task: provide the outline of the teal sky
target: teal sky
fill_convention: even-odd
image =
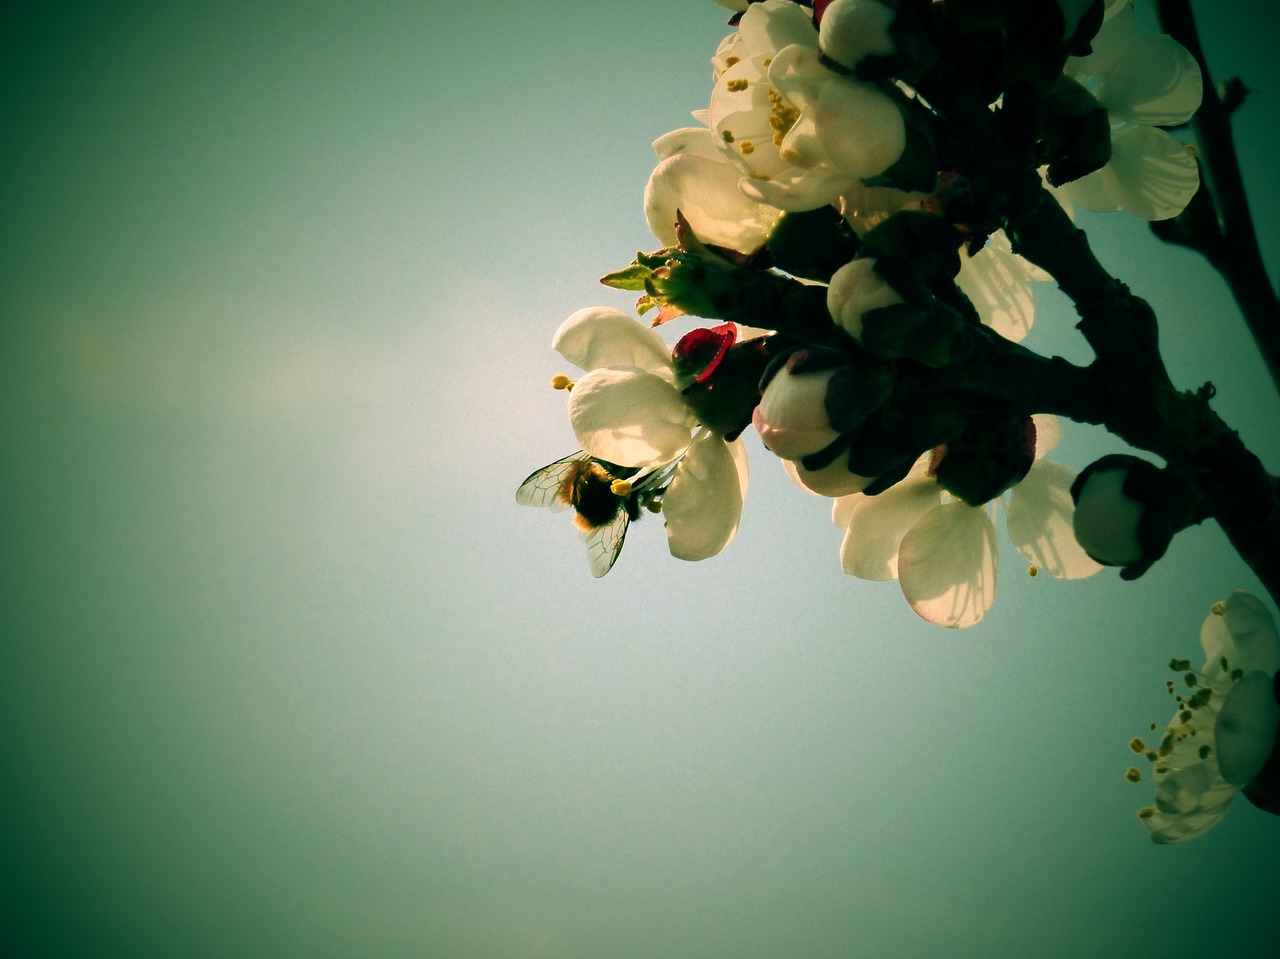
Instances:
[[[653,245],[640,206],[654,139],[705,105],[726,12],[708,0],[455,4],[373,2],[73,3],[48,0],[0,20],[0,914],[0,943],[13,956],[514,959],[803,959],[1257,955],[1272,943],[1280,823],[1241,801],[1214,832],[1187,847],[1151,847],[1134,815],[1150,791],[1123,781],[1128,740],[1171,713],[1162,685],[1170,656],[1198,656],[1197,629],[1210,603],[1256,583],[1213,526],[1188,531],[1140,582],[1033,580],[1007,541],[997,602],[984,624],[956,634],[919,622],[895,586],[844,577],[827,502],[801,494],[752,440],[752,483],[739,536],[719,558],[691,565],[670,558],[659,520],[637,522],[614,572],[594,581],[567,518],[515,506],[514,488],[529,471],[575,449],[551,375],[567,370],[548,342],[565,315],[586,304],[629,305],[595,280]],[[1273,470],[1280,469],[1280,407],[1221,282],[1191,253],[1164,248],[1120,214],[1083,219],[1104,262],[1157,307],[1171,373],[1181,386],[1218,385],[1216,407]],[[1211,64],[1259,91],[1237,116],[1241,153],[1268,262],[1280,264],[1275,7],[1197,3]],[[1046,285],[1029,346],[1084,359],[1065,300]],[[1120,444],[1071,424],[1055,458],[1077,469]]]

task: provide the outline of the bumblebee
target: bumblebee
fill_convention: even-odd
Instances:
[[[592,576],[599,578],[609,572],[620,554],[630,522],[639,518],[641,505],[653,506],[652,485],[647,481],[635,487],[630,480],[638,471],[615,466],[579,451],[538,469],[523,481],[516,492],[516,502],[521,505],[543,507],[556,511],[572,508],[575,512],[574,521],[585,543]]]

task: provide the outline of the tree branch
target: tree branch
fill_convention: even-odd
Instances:
[[[1188,244],[1200,250],[1223,276],[1253,336],[1276,387],[1280,391],[1280,302],[1263,263],[1240,169],[1230,122],[1231,110],[1219,96],[1205,58],[1189,0],[1158,0],[1157,9],[1162,28],[1192,54],[1201,69],[1204,87],[1202,104],[1190,123],[1202,150],[1202,168],[1207,174],[1207,184],[1202,182],[1201,190],[1210,189],[1217,214],[1218,237]]]

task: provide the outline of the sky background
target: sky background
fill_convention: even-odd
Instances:
[[[576,447],[550,376],[571,370],[548,347],[556,326],[579,306],[630,304],[595,281],[652,246],[640,197],[655,160],[648,143],[709,101],[711,53],[729,28],[711,0],[450,4],[379,2],[47,3],[0,14],[0,890],[0,942],[13,956],[568,959],[1253,955],[1272,943],[1280,823],[1241,800],[1215,832],[1186,847],[1152,847],[1134,816],[1151,791],[1124,781],[1129,739],[1171,713],[1163,682],[1170,656],[1199,657],[1198,628],[1211,602],[1257,583],[1212,525],[1188,531],[1141,581],[1031,579],[1007,540],[996,606],[978,628],[950,633],[917,620],[894,583],[864,583],[842,575],[827,502],[799,492],[752,438],[752,481],[738,537],[719,558],[692,565],[670,558],[658,519],[636,523],[613,573],[594,581],[569,519],[513,503],[522,477]],[[1139,222],[1117,215],[1083,219],[1103,262],[1155,305],[1174,382],[1218,385],[1216,407],[1273,470],[1280,468],[1280,406],[1221,283],[1193,254],[1160,246]],[[1239,146],[1268,263],[1278,263],[1276,6],[1194,3],[1216,73],[1240,73],[1257,94],[1238,115]],[[1064,298],[1044,284],[1029,346],[1085,360]],[[1077,469],[1121,444],[1070,423],[1055,458]]]

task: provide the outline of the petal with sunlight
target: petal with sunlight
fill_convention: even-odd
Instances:
[[[594,370],[579,381],[570,394],[568,410],[571,425],[582,449],[590,455],[620,466],[642,468],[666,464],[677,458],[689,445],[693,420],[679,392],[663,378],[642,370],[606,369]]]
[[[670,372],[671,364],[670,348],[655,331],[620,311],[605,307],[588,307],[575,312],[559,327],[553,338],[552,347],[571,363],[588,372],[603,367],[647,370],[654,373]]]
[[[1241,668],[1247,672],[1257,670],[1271,675],[1280,670],[1280,638],[1273,617],[1262,601],[1245,591],[1237,590],[1231,594],[1224,603],[1222,618],[1235,646],[1235,655],[1231,657],[1233,668]]]
[[[928,512],[941,506],[941,490],[931,476],[920,474],[905,479],[876,496],[855,495],[838,499],[833,505],[833,520],[846,530],[840,554],[843,571],[862,579],[879,581],[897,578],[899,571],[899,548],[908,531]]]
[[[1077,473],[1060,464],[1038,459],[1020,483],[1013,487],[1007,512],[1007,527],[1010,538],[1021,554],[1037,567],[1060,579],[1078,579],[1093,575],[1103,567],[1087,555],[1075,538],[1072,523],[1074,508],[1070,487]]]
[[[677,246],[676,223],[678,210],[684,215],[699,240],[749,254],[762,246],[779,211],[747,197],[738,187],[741,172],[727,161],[686,154],[680,154],[662,161],[653,172],[645,189],[644,208],[649,227],[660,242],[667,246]]]
[[[1200,68],[1190,53],[1171,37],[1160,34],[1142,34],[1132,36],[1111,70],[1102,74],[1097,96],[1112,118],[1150,126],[1175,126],[1187,121],[1199,106],[1202,95],[1202,80]]]
[[[926,513],[903,537],[899,557],[899,579],[904,595],[915,612],[929,622],[952,628],[973,626],[983,618],[994,599],[998,562],[994,522],[985,507],[972,507],[956,499]]]
[[[1196,160],[1183,144],[1166,131],[1144,126],[1124,131],[1113,138],[1111,161],[1106,166],[1085,178],[1101,176],[1106,183],[1106,188],[1117,204],[1128,212],[1147,220],[1171,219],[1183,210],[1200,185]]]
[[[676,558],[695,561],[716,555],[735,535],[740,519],[747,478],[745,449],[740,440],[728,443],[708,432],[702,432],[693,442],[681,461],[669,488],[663,497],[662,512],[665,519],[670,552]]]
[[[1032,325],[1034,311],[1031,291],[1021,257],[988,243],[983,249],[971,257],[962,254],[962,266],[955,282],[974,305],[983,323],[1005,338],[1015,342],[1023,340]]]

